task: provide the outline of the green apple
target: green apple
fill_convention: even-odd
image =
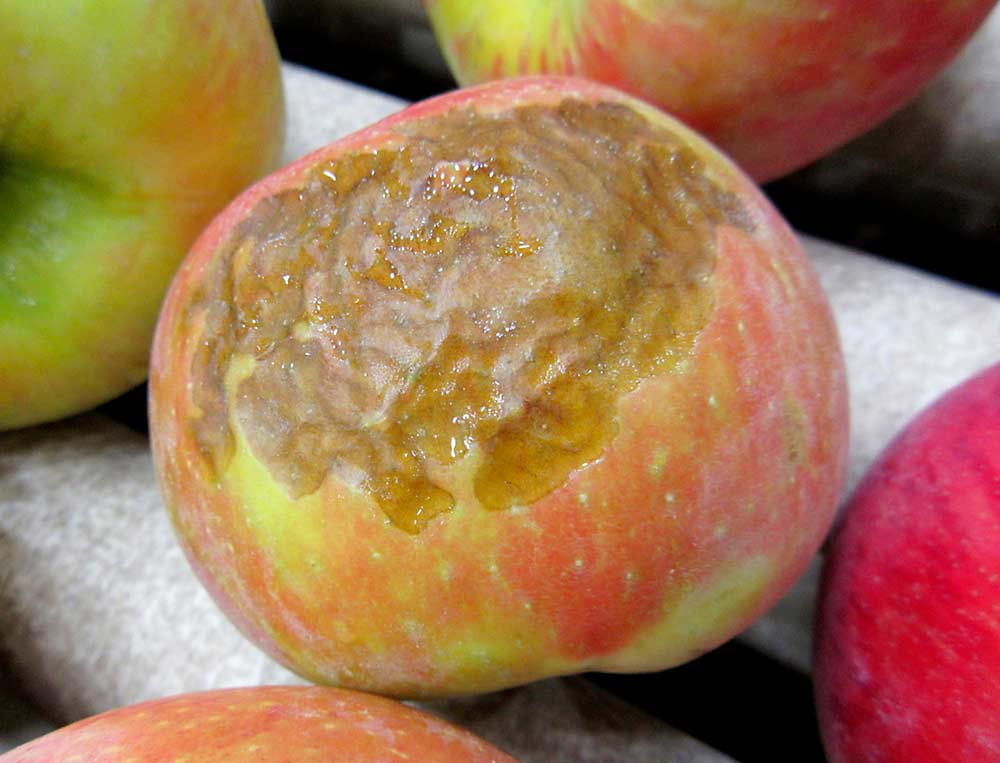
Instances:
[[[0,7],[0,276],[0,430],[24,426],[70,415],[110,399],[144,380],[152,331],[163,294],[180,260],[205,223],[236,194],[277,163],[283,137],[284,107],[278,53],[266,15],[258,0],[75,0],[6,0]]]

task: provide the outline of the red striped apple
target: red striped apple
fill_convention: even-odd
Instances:
[[[813,555],[831,520],[842,481],[846,440],[845,373],[829,305],[797,240],[749,180],[701,138],[663,114],[610,88],[578,79],[509,80],[428,100],[299,160],[241,194],[200,237],[169,291],[153,347],[150,424],[159,479],[180,538],[201,579],[244,633],[308,679],[412,697],[484,691],[581,670],[648,671],[683,662],[727,640],[777,599]]]
[[[953,57],[986,16],[996,0],[700,0],[581,0],[482,2],[478,0],[424,0],[429,16],[448,63],[460,84],[470,84],[506,76],[547,73],[580,75],[614,85],[659,105],[722,147],[759,181],[772,180],[810,162],[875,125],[908,100]]]
[[[886,448],[853,496],[824,567],[817,629],[816,696],[824,742],[832,763],[964,763],[1000,762],[1000,686],[996,678],[1000,665],[1000,363],[957,386],[923,412]]]
[[[282,139],[284,111],[277,50],[260,0],[135,0],[59,3],[12,0],[0,4],[0,295],[0,430],[29,425],[76,413],[110,399],[145,380],[154,322],[169,280],[200,230],[237,193],[276,165]]]
[[[259,763],[373,763],[377,761],[408,760],[441,763],[517,763],[513,758],[461,729],[428,714],[387,699],[344,690],[314,687],[257,687],[186,694],[115,709],[72,724],[0,755],[0,763],[161,763],[168,761],[191,763]]]

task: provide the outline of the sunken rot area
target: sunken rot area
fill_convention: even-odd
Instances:
[[[751,183],[708,144],[660,112],[603,86],[566,78],[508,80],[423,102],[282,169],[241,196],[204,233],[175,279],[162,313],[153,354],[151,421],[155,460],[169,510],[195,569],[228,615],[262,648],[310,679],[411,697],[484,691],[580,670],[655,670],[685,661],[731,637],[779,597],[813,555],[832,518],[843,477],[847,427],[844,368],[829,307],[798,242]]]

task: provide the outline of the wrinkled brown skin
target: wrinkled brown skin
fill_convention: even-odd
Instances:
[[[844,476],[848,423],[844,366],[829,305],[799,242],[751,182],[705,142],[664,115],[614,90],[578,79],[512,80],[453,93],[422,103],[318,151],[269,177],[236,200],[205,232],[180,270],[164,306],[154,346],[150,404],[154,456],[167,505],[194,569],[234,622],[263,649],[309,679],[406,696],[434,696],[486,691],[550,676],[587,670],[650,671],[684,662],[731,638],[777,600],[812,558],[832,519]],[[317,167],[353,153],[400,145],[416,122],[470,107],[480,114],[499,113],[524,104],[558,105],[568,99],[625,105],[693,151],[704,178],[738,202],[739,215],[724,215],[702,235],[715,260],[693,291],[708,294],[708,308],[678,360],[653,370],[615,401],[611,434],[597,456],[571,469],[561,483],[529,503],[488,510],[473,493],[457,491],[454,505],[419,526],[400,526],[364,482],[351,484],[332,470],[315,491],[295,498],[283,474],[243,437],[233,437],[230,451],[207,452],[197,433],[205,410],[194,402],[205,387],[206,295],[236,231],[248,216],[260,214],[262,201],[307,186]],[[223,426],[253,430],[252,407]],[[467,478],[472,462],[460,461],[456,473]]]
[[[75,760],[90,763],[161,763],[181,761],[188,763],[252,763],[363,763],[396,759],[448,763],[517,763],[514,759],[471,734],[426,713],[383,698],[331,688],[274,686],[209,691],[176,696],[117,709],[69,725],[0,756],[1,763],[68,763]]]

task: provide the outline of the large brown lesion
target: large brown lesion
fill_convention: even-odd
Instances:
[[[312,493],[331,472],[374,497],[394,525],[413,533],[454,505],[459,460],[473,458],[472,490],[482,507],[495,510],[532,502],[561,485],[573,469],[599,458],[615,431],[616,400],[654,372],[672,368],[688,354],[713,305],[706,283],[715,263],[716,226],[750,224],[738,200],[711,180],[696,156],[673,135],[623,105],[567,100],[555,106],[525,106],[486,116],[470,108],[409,124],[399,147],[348,155],[315,167],[302,187],[261,201],[217,256],[186,313],[203,324],[191,395],[200,415],[190,425],[210,467],[221,473],[232,454],[234,417],[256,456],[293,497]],[[235,355],[256,359],[248,376],[227,392],[224,375]]]

